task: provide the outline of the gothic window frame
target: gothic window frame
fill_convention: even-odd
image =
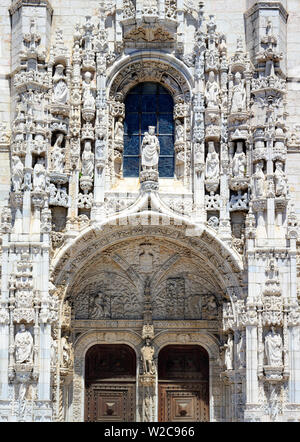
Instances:
[[[173,115],[174,107],[174,102],[173,97],[169,90],[160,83],[153,81],[143,81],[132,87],[128,92],[124,101],[125,105],[124,134],[123,169],[123,178],[139,177],[141,167],[141,146],[144,135],[149,126],[155,126],[157,135],[160,141],[159,170],[159,174],[160,178],[174,178],[175,174],[175,153],[174,149],[175,135],[175,127]],[[155,106],[153,106],[152,96],[155,96]]]

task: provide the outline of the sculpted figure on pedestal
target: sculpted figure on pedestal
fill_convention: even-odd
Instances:
[[[72,354],[71,356],[72,348],[72,344],[68,342],[68,338],[67,336],[63,336],[61,340],[61,345],[62,359],[62,363],[63,367],[67,368],[71,366],[72,364]]]
[[[156,373],[156,369],[155,364],[153,358],[154,353],[154,349],[149,338],[146,338],[145,343],[141,350],[143,369],[143,373],[145,374],[149,374],[153,375]]]
[[[35,191],[44,191],[46,186],[46,171],[44,165],[44,160],[40,157],[34,167],[33,174],[33,187]]]
[[[176,134],[176,141],[180,141],[180,142],[184,141],[184,131],[183,126],[180,121],[180,120],[177,119],[175,122],[176,126],[175,132]]]
[[[148,126],[148,132],[145,132],[142,144],[142,153],[141,162],[143,170],[158,170],[158,165],[160,149],[160,146],[158,138],[155,134],[155,126]]]
[[[24,324],[21,324],[17,333],[15,337],[15,359],[16,363],[32,363],[33,353],[33,339],[31,334],[26,328]]]
[[[87,71],[84,73],[83,90],[83,108],[95,109],[95,99],[91,91],[91,84],[92,76],[91,72]]]
[[[208,152],[206,160],[205,177],[210,180],[214,180],[219,178],[219,159],[218,155],[215,150],[214,142],[210,141],[209,143],[208,141]]]
[[[253,176],[254,180],[253,185],[253,190],[252,188],[255,198],[260,198],[264,197],[265,193],[265,176],[263,170],[263,163],[264,162],[260,161],[256,164],[255,170],[255,174]]]
[[[280,161],[276,161],[275,166],[276,167],[275,174],[275,192],[276,196],[285,196],[287,192],[287,180],[285,174],[283,170],[283,163]]]
[[[244,152],[243,151],[243,143],[241,142],[237,142],[237,147],[236,152],[233,158],[232,168],[232,172],[234,177],[241,177],[245,176],[246,164],[246,156]]]
[[[227,370],[232,370],[233,368],[233,342],[232,335],[229,335],[228,337],[227,344],[224,345],[225,349],[225,365]]]
[[[218,84],[216,80],[215,79],[215,74],[212,70],[211,72],[210,70],[208,78],[208,82],[206,83],[205,92],[205,96],[207,107],[211,108],[215,108],[218,107],[219,93],[220,89]]]
[[[94,174],[94,155],[92,151],[91,141],[86,139],[84,149],[82,155],[82,176],[88,176],[92,178]]]
[[[67,83],[66,84],[64,73],[64,66],[60,64],[55,67],[55,72],[53,78],[53,92],[52,101],[53,101],[60,104],[66,104],[69,94]]]
[[[24,174],[24,168],[23,164],[21,160],[18,156],[13,156],[12,159],[12,178],[13,188],[15,192],[19,192],[21,190]]]
[[[267,364],[271,366],[281,366],[282,364],[282,339],[279,333],[276,332],[274,327],[272,327],[271,330],[267,334],[265,338],[265,352],[267,360]]]
[[[245,111],[246,109],[246,92],[245,88],[244,83],[239,72],[236,72],[235,77],[235,84],[233,87],[232,104],[231,108],[231,112],[238,112]]]
[[[115,125],[115,141],[124,143],[123,142],[124,130],[124,129],[122,121],[122,117],[119,117],[116,122]]]
[[[52,170],[59,173],[63,173],[64,171],[64,157],[63,150],[61,146],[64,136],[63,134],[58,134],[56,140],[55,144],[52,150],[51,157]]]

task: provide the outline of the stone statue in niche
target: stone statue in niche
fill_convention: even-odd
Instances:
[[[176,142],[183,142],[184,140],[184,132],[183,125],[179,119],[178,118],[175,122],[175,128],[176,138]]]
[[[217,108],[218,106],[220,88],[216,80],[215,79],[215,74],[212,70],[211,72],[210,70],[208,78],[208,82],[206,84],[205,91],[205,95],[206,103],[208,108]]]
[[[24,324],[21,324],[17,333],[15,337],[15,362],[19,364],[26,363],[32,363],[33,359],[33,339],[31,333],[26,328]]]
[[[72,365],[72,344],[68,342],[68,336],[63,336],[61,339],[61,345],[62,363],[63,367],[68,368]]]
[[[148,126],[148,132],[145,132],[142,144],[142,153],[141,162],[143,171],[150,170],[158,170],[158,165],[160,149],[160,146],[158,138],[155,134],[155,126]]]
[[[51,358],[51,363],[54,367],[56,365],[57,359],[58,349],[57,340],[53,339],[52,335],[51,337],[51,346],[50,350]]]
[[[65,79],[64,70],[64,66],[60,64],[55,67],[55,72],[53,78],[53,92],[52,101],[57,103],[60,104],[66,104],[68,100],[69,94],[68,87]]]
[[[108,301],[105,295],[101,292],[99,292],[93,299],[91,303],[89,316],[91,319],[95,319],[106,318],[110,317],[110,313],[109,308]]]
[[[237,146],[235,154],[233,158],[232,169],[232,173],[234,177],[243,177],[245,176],[246,166],[246,156],[243,150],[243,142],[237,142]]]
[[[15,192],[19,192],[21,189],[24,176],[24,166],[21,160],[18,156],[14,155],[12,158],[12,178],[13,188]]]
[[[241,332],[239,332],[239,341],[237,345],[237,354],[238,364],[238,368],[245,368],[246,364],[246,339],[245,332],[243,331]]]
[[[143,374],[155,375],[156,371],[156,369],[155,364],[153,359],[154,353],[154,349],[149,338],[146,338],[145,343],[141,350],[142,364],[143,370]]]
[[[282,343],[282,339],[279,333],[276,332],[274,327],[272,327],[271,330],[267,334],[265,338],[265,352],[267,360],[267,365],[277,367],[282,365],[282,354],[283,348]]]
[[[208,144],[208,151],[206,160],[205,175],[206,179],[211,180],[218,180],[219,176],[219,159],[218,155],[215,150],[215,146],[213,141],[209,141]]]
[[[253,184],[253,189],[254,197],[257,198],[261,198],[265,196],[265,176],[263,170],[263,161],[258,161],[260,162],[256,163],[255,169],[255,173],[253,176],[254,181]]]
[[[246,92],[245,88],[244,81],[241,77],[241,76],[240,72],[236,72],[235,77],[235,84],[233,87],[232,104],[231,108],[231,112],[235,113],[236,112],[241,112],[246,110]]]
[[[46,171],[44,166],[44,162],[43,158],[39,158],[36,163],[34,167],[33,174],[33,187],[35,191],[44,191],[46,186]]]
[[[118,118],[115,124],[115,141],[119,143],[123,143],[124,135],[124,128],[122,120],[123,120],[122,117],[118,117]]]
[[[85,143],[84,148],[82,155],[82,169],[81,167],[82,176],[88,176],[93,179],[94,171],[94,155],[92,151],[91,141],[86,139]]]
[[[287,190],[287,180],[285,174],[283,170],[283,163],[280,161],[276,161],[275,166],[275,172],[274,176],[275,182],[275,194],[277,197],[282,196],[286,196]]]
[[[224,345],[225,349],[225,365],[227,370],[232,370],[233,368],[233,341],[231,333],[230,335],[229,333],[227,343]]]
[[[91,91],[91,86],[92,76],[91,72],[87,71],[84,73],[83,90],[83,108],[94,109],[95,109],[95,99]]]
[[[151,245],[145,244],[146,245],[142,245],[142,253],[140,253],[139,258],[140,271],[143,272],[147,273],[151,273],[153,269],[153,253],[151,253]]]
[[[51,160],[52,170],[59,173],[63,173],[64,171],[64,149],[61,148],[62,140],[63,142],[64,135],[60,133],[60,134],[57,135],[56,141],[52,150],[51,156]]]

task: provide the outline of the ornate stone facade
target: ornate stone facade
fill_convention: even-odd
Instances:
[[[300,421],[299,365],[300,361],[300,312],[297,279],[299,272],[298,234],[299,190],[294,178],[300,171],[300,125],[293,113],[291,92],[299,79],[290,66],[289,53],[289,1],[258,1],[239,2],[239,34],[225,23],[233,15],[232,2],[225,0],[228,12],[217,12],[216,1],[142,0],[87,0],[83,9],[74,9],[66,30],[61,0],[6,1],[4,17],[11,21],[11,58],[2,63],[10,66],[8,92],[10,115],[0,107],[0,156],[11,168],[1,201],[0,396],[0,421],[85,421],[84,408],[87,385],[86,354],[94,345],[114,346],[127,345],[136,356],[135,379],[138,397],[130,415],[136,421],[158,421],[162,405],[157,388],[160,382],[160,351],[167,346],[201,348],[208,356],[208,419],[214,421]],[[127,99],[133,88],[141,84],[162,92],[157,110],[145,92],[139,112]],[[125,157],[137,157],[135,176],[126,175]],[[130,130],[130,111],[141,123]],[[171,104],[171,112],[162,109],[168,99]],[[107,417],[116,412],[106,404]],[[164,162],[175,172],[170,178]],[[180,417],[188,413],[180,403]]]

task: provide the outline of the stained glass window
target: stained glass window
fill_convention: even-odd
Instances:
[[[148,131],[148,126],[155,126],[157,135],[160,143],[160,152],[158,169],[160,177],[174,177],[174,133],[173,110],[173,100],[171,95],[160,83],[146,82],[139,84],[130,90],[126,97],[125,102],[124,139],[123,172],[123,177],[138,177],[141,166],[140,161],[141,145],[145,131]]]

